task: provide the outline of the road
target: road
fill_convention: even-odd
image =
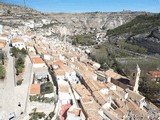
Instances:
[[[10,57],[9,48],[10,50],[8,43],[5,49],[5,50],[7,54],[7,60],[6,77],[4,81],[4,83],[3,87],[0,88],[0,120],[6,120],[10,119],[8,117],[10,113],[15,113],[16,117],[17,120],[19,119],[20,120],[23,116],[24,118],[25,113],[27,113],[27,108],[29,97],[28,99],[29,93],[29,87],[31,82],[32,76],[32,64],[28,56],[26,56],[25,65],[24,76],[24,80],[20,86],[16,86],[15,74],[14,59],[11,55]],[[20,103],[20,107],[19,105]]]
[[[20,86],[16,86],[15,88],[16,92],[16,97],[18,102],[20,102],[21,106],[22,107],[18,107],[17,110],[18,110],[17,113],[17,118],[15,119],[19,120],[23,118],[27,113],[28,104],[29,100],[29,87],[31,83],[33,73],[32,70],[32,64],[28,56],[26,56],[25,63],[25,67],[26,65],[24,72],[24,80]],[[23,114],[20,113],[24,112],[23,113]]]
[[[4,87],[0,89],[0,98],[1,100],[0,105],[1,107],[0,112],[0,116],[2,116],[2,119],[9,119],[7,118],[9,114],[10,113],[11,113],[15,111],[16,102],[15,95],[15,84],[14,69],[13,57],[11,55],[10,57],[9,49],[10,49],[8,44],[7,43],[5,50],[7,54],[7,60],[8,58],[7,62],[6,75],[6,77],[4,81]]]

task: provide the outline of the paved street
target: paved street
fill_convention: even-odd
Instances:
[[[14,112],[16,114],[16,118],[19,119],[21,118],[21,115],[23,118],[23,114],[25,114],[27,108],[26,108],[28,101],[28,93],[30,82],[32,75],[32,65],[27,55],[26,60],[25,67],[26,65],[24,72],[24,80],[21,86],[15,86],[15,82],[13,58],[14,57],[10,56],[9,50],[9,46],[7,45],[5,49],[5,50],[7,53],[7,64],[6,73],[6,77],[4,81],[3,88],[1,85],[0,90],[0,120],[8,120],[9,118],[8,119],[9,114]],[[20,106],[17,105],[21,104],[20,105]],[[22,113],[23,113],[22,116],[21,113]]]
[[[15,97],[15,86],[14,71],[13,58],[14,57],[10,56],[8,43],[5,49],[5,50],[7,53],[7,60],[8,58],[7,62],[6,75],[6,77],[4,81],[4,87],[0,89],[0,101],[1,99],[0,104],[1,108],[0,109],[0,116],[5,117],[1,119],[5,120],[3,119],[9,119],[7,118],[9,114],[10,113],[11,113],[15,111],[15,105],[16,107],[15,102],[16,104]]]

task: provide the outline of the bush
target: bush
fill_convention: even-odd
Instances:
[[[6,74],[6,71],[3,65],[0,64],[0,79],[4,79]]]
[[[37,102],[35,101],[45,103],[50,103],[54,102],[54,98],[53,97],[51,98],[44,97],[43,95],[33,95],[35,96],[30,96],[30,101],[32,102],[33,101]]]
[[[23,71],[24,65],[24,61],[21,57],[17,59],[15,63],[15,66],[17,74],[24,72]]]
[[[28,115],[32,117],[28,120],[38,120],[44,118],[45,118],[46,114],[43,112],[36,112],[36,107],[34,110],[33,108],[33,113],[31,113]]]
[[[21,56],[22,57],[27,55],[27,52],[24,48],[22,49],[21,50],[15,47],[13,47],[10,49],[10,53],[12,53],[12,57],[13,56],[17,58],[19,56]]]
[[[76,35],[71,37],[72,40],[73,38],[72,43],[72,45],[79,45],[86,46],[95,45],[96,43],[96,36],[93,34],[86,34],[84,35]]]
[[[118,44],[121,48],[135,52],[144,54],[147,53],[147,49],[141,46],[131,44],[126,42],[122,40],[122,42],[121,40]]]
[[[21,85],[22,84],[22,80],[18,80],[17,83],[17,85]]]

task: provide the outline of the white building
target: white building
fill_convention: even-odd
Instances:
[[[39,57],[35,57],[31,59],[33,66],[33,68],[42,68],[47,67],[44,61]]]
[[[27,48],[25,46],[24,40],[23,42],[22,38],[15,38],[11,40],[12,46],[18,48],[18,49],[22,49],[25,48],[23,49]]]
[[[0,34],[4,33],[3,32],[3,25],[0,25]]]
[[[59,103],[60,105],[71,104],[71,99],[72,99],[69,91],[69,87],[68,82],[64,81],[58,81],[59,93]]]
[[[44,52],[46,53],[42,53],[42,57],[46,60],[50,60],[51,58],[51,57],[48,53]]]

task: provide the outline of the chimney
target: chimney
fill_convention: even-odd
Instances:
[[[137,63],[136,71],[136,75],[135,84],[133,90],[134,92],[139,93],[138,89],[139,85],[139,80],[141,71],[139,65]]]

